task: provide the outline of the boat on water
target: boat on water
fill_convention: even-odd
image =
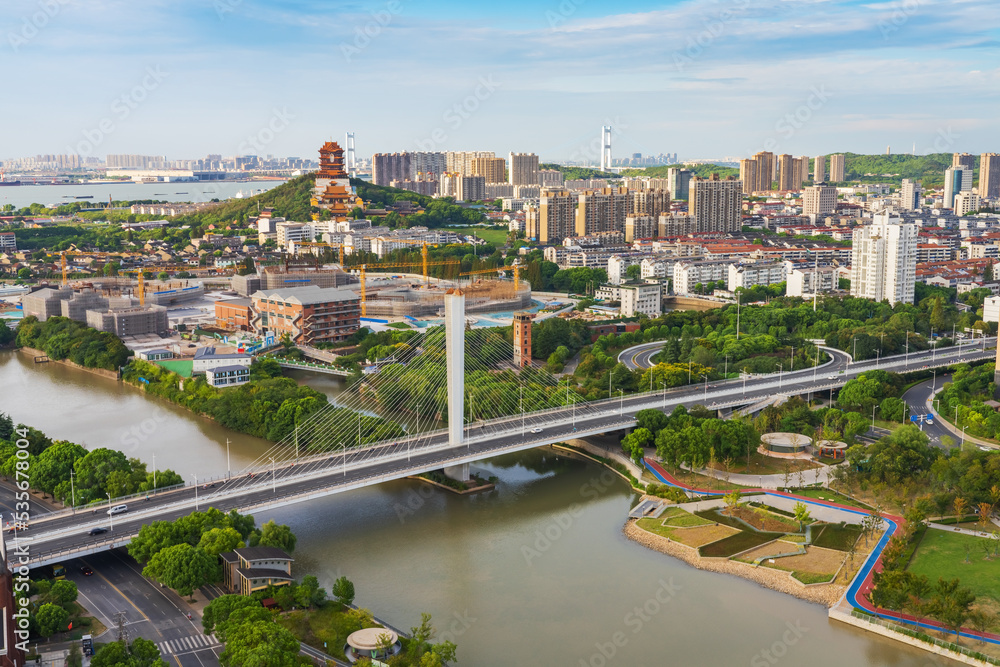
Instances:
[[[246,196],[242,190],[241,188],[234,196],[234,198],[238,199],[242,199]]]
[[[17,186],[21,185],[21,181],[19,180],[12,181],[8,181],[4,172],[0,171],[0,186]]]
[[[76,196],[75,198],[79,200],[82,199],[93,199],[93,195],[85,195],[83,196]]]

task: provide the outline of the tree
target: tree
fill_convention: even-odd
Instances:
[[[231,631],[239,632],[239,627],[244,624],[260,622],[272,622],[272,612],[260,605],[239,608],[233,611],[226,620],[215,624],[215,635],[221,642],[225,643],[230,636]],[[290,586],[283,586],[282,589],[290,589]]]
[[[67,625],[69,618],[69,613],[59,605],[51,603],[46,603],[41,606],[35,615],[35,618],[39,634],[45,637],[49,637],[56,633],[67,629]]]
[[[797,502],[794,507],[794,518],[799,524],[801,531],[804,524],[810,520],[811,518],[809,510],[806,504],[801,502]]]
[[[288,630],[274,623],[259,621],[244,623],[228,629],[226,647],[220,657],[223,667],[295,667],[298,663],[299,641]]]
[[[219,579],[219,569],[215,558],[199,548],[184,543],[172,546],[162,550],[153,556],[143,570],[143,575],[153,578],[178,592],[181,596],[190,596],[194,590]]]
[[[726,512],[731,516],[740,503],[742,497],[740,491],[736,489],[724,495],[723,499],[725,504]]]
[[[202,615],[202,625],[206,634],[212,634],[218,623],[223,623],[238,609],[257,607],[261,607],[260,602],[252,598],[240,595],[229,594],[213,599],[205,608]]]
[[[270,546],[279,548],[290,554],[294,551],[296,545],[297,539],[289,526],[283,524],[279,525],[272,520],[270,520],[261,527],[261,532],[258,546]]]
[[[325,600],[327,596],[327,592],[319,586],[318,579],[312,575],[306,575],[296,589],[296,602],[298,606],[305,608],[313,607],[321,605]]]
[[[128,647],[122,642],[113,642],[101,646],[92,658],[90,662],[91,667],[167,667],[167,663],[161,659],[159,650],[153,642],[142,638],[136,638]]]
[[[32,275],[31,269],[27,267],[22,267],[24,268],[19,269],[17,273],[18,278],[22,280],[29,280]]]
[[[956,516],[960,519],[964,516],[969,507],[969,503],[962,496],[957,496],[954,500],[953,505],[955,510]]]
[[[69,653],[66,659],[66,667],[82,667],[83,661],[82,651],[79,642],[72,642],[70,646]]]
[[[64,579],[60,580],[56,580],[52,585],[46,597],[48,601],[64,607],[76,601],[78,596],[77,585],[72,581]]]
[[[141,527],[138,534],[128,545],[128,552],[138,563],[145,563],[162,550],[182,542],[178,528],[173,522],[163,521],[156,521]]]
[[[211,555],[216,556],[222,553],[233,551],[235,549],[244,547],[245,545],[239,532],[233,528],[229,527],[222,528],[213,528],[202,534],[198,547]]]
[[[959,631],[970,613],[970,609],[977,597],[967,588],[961,587],[958,578],[948,581],[942,578],[938,582],[934,589],[933,596],[928,605],[928,612],[931,617],[939,621],[946,627],[956,633],[956,643],[960,638]]]
[[[341,605],[348,605],[352,604],[355,598],[355,588],[353,583],[345,576],[341,576],[336,580],[331,588],[331,593]]]

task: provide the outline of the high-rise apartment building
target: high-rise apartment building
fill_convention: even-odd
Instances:
[[[392,180],[402,181],[410,179],[411,174],[410,163],[410,155],[406,153],[392,153],[390,154],[374,154],[372,158],[372,179],[374,184],[382,186],[389,186]]]
[[[533,153],[509,153],[509,182],[514,185],[538,185],[540,182],[539,171],[539,160],[537,155]]]
[[[757,167],[758,179],[757,184],[754,188],[755,191],[770,191],[776,174],[776,163],[774,153],[767,151],[763,151],[755,154],[754,158],[757,163]]]
[[[472,175],[472,167],[473,161],[477,158],[494,158],[495,154],[491,151],[449,151],[445,153],[446,159],[446,171],[460,174],[465,176]]]
[[[955,203],[955,198],[959,193],[972,190],[973,176],[973,171],[969,168],[963,165],[961,166],[954,166],[945,170],[944,186],[943,191],[943,206],[946,208],[953,208]]]
[[[530,207],[526,209],[526,233],[528,237],[537,239],[540,244],[555,244],[562,243],[563,239],[576,236],[576,212],[577,196],[565,190],[549,190],[541,192],[538,207]]]
[[[669,191],[664,189],[644,189],[640,190],[627,190],[627,208],[626,215],[650,216],[656,219],[663,213],[669,213],[671,209],[671,195]]]
[[[978,211],[982,206],[982,200],[977,192],[972,190],[959,192],[955,197],[954,202],[954,213],[959,216],[963,216]]]
[[[1000,198],[1000,154],[994,153],[983,153],[980,158],[980,173],[978,194],[983,199],[995,199]]]
[[[740,180],[743,185],[744,194],[751,194],[758,191],[758,185],[759,181],[758,174],[758,165],[756,159],[750,158],[748,159],[741,159],[739,163],[740,173]]]
[[[502,158],[475,158],[472,162],[472,176],[480,176],[484,177],[486,183],[502,183],[506,182],[506,161]]]
[[[809,181],[810,171],[810,159],[806,156],[801,156],[796,159],[796,163],[799,169],[799,176],[798,174],[796,189],[801,188],[805,182]]]
[[[830,155],[830,174],[829,181],[833,183],[843,182],[845,180],[846,164],[845,156],[841,154]]]
[[[803,194],[803,214],[808,215],[824,215],[835,212],[836,208],[837,195],[837,191],[835,187],[821,184],[806,187]]]
[[[671,194],[672,198],[676,200],[687,200],[689,197],[689,190],[690,182],[693,177],[693,173],[690,170],[677,168],[668,168],[667,175],[668,184],[667,188]]]
[[[410,180],[417,180],[421,174],[426,178],[437,180],[441,174],[447,171],[447,158],[446,153],[442,152],[409,152],[410,176]]]
[[[853,235],[851,278],[851,295],[878,301],[888,300],[890,304],[902,303],[913,303],[917,253],[918,225],[906,223],[889,213],[875,214],[873,224],[855,228]]]
[[[974,170],[974,161],[975,159],[973,155],[966,153],[954,153],[952,166],[957,167],[961,166],[967,168],[970,172]]]
[[[698,231],[712,231],[735,232],[741,230],[742,183],[737,179],[719,180],[716,174],[711,180],[696,178],[690,183],[689,212],[695,219]]]
[[[812,180],[814,184],[824,183],[826,178],[825,163],[826,157],[822,155],[814,157],[813,176]]]
[[[553,169],[544,169],[539,171],[540,187],[562,187],[565,182],[565,178],[561,171]]]
[[[481,201],[487,199],[486,190],[486,179],[482,176],[461,176],[458,180],[458,186],[457,199],[461,201]]]
[[[783,154],[778,157],[778,191],[787,191],[795,189],[798,187],[794,182],[799,172],[794,157],[788,154]]]
[[[576,211],[576,236],[587,236],[603,232],[624,231],[628,208],[629,192],[623,188],[605,188],[598,191],[589,191],[580,194]]]
[[[918,210],[920,207],[920,193],[921,189],[919,184],[909,179],[903,179],[899,193],[900,199],[900,208],[903,210]]]

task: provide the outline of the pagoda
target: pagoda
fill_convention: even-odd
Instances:
[[[316,175],[313,201],[314,205],[330,211],[334,220],[343,220],[347,218],[352,205],[356,204],[357,198],[351,186],[349,177],[344,167],[344,161],[343,150],[337,142],[328,141],[320,148],[320,168]]]

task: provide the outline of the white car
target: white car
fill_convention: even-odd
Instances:
[[[115,515],[126,512],[128,508],[124,505],[118,505],[113,507],[107,511],[107,515]]]
[[[531,433],[535,434],[540,433],[544,430],[541,428],[536,428],[538,427],[531,429]]]

